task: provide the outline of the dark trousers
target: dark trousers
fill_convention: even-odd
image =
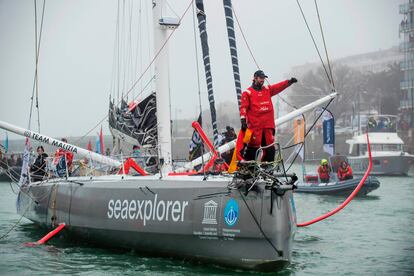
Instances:
[[[275,149],[274,145],[271,146],[263,150],[264,154],[264,156],[262,159],[262,161],[269,162],[273,162],[275,158]],[[247,146],[247,147],[244,154],[244,159],[247,161],[251,160],[255,160],[256,155],[258,148]],[[266,146],[266,141],[264,133],[262,134],[261,147]]]
[[[342,180],[346,180],[353,179],[353,176],[351,175],[346,175],[345,178],[344,176]]]

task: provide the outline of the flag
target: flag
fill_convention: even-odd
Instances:
[[[242,152],[244,149],[246,145],[250,140],[251,134],[252,134],[250,130],[246,128],[246,131],[240,130],[237,136],[236,144],[235,149],[233,152],[232,158],[230,163],[229,166],[228,172],[231,173],[235,172],[237,169],[237,164],[239,160],[243,160]]]
[[[101,154],[100,150],[101,150],[100,142],[99,133],[97,133],[96,142],[96,153]]]
[[[5,153],[9,152],[8,151],[9,143],[8,138],[8,134],[6,131],[5,135],[4,144]]]
[[[304,159],[304,142],[305,130],[306,126],[303,117],[298,117],[298,118],[294,120],[294,144],[297,144],[295,148],[295,152],[297,152],[303,161]]]
[[[87,150],[92,151],[93,151],[91,142],[90,139],[87,145]]]
[[[101,127],[99,136],[100,148],[100,152],[101,154],[105,154],[105,148],[103,136],[102,129],[102,125]]]
[[[30,148],[30,142],[29,138],[26,138],[25,142],[25,146],[23,156],[22,168],[21,171],[19,183],[20,185],[24,185],[26,184],[28,180],[29,168]]]
[[[201,156],[202,152],[201,148],[202,146],[202,142],[201,138],[199,134],[196,130],[194,130],[192,136],[191,141],[189,147],[189,159],[192,160],[200,156]],[[200,112],[200,114],[197,121],[202,127],[202,115]]]
[[[334,123],[334,118],[332,114],[332,113],[327,110],[323,113],[322,117],[323,119],[323,150],[329,154],[334,155],[335,134]]]
[[[56,166],[56,172],[59,177],[63,177],[65,176],[67,172],[66,167],[66,159],[65,161],[66,154],[65,154],[60,157],[57,165]]]

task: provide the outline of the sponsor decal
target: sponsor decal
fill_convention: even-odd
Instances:
[[[158,196],[156,193],[154,199],[141,200],[111,199],[108,202],[107,216],[109,219],[122,220],[142,220],[144,227],[150,221],[162,221],[183,222],[185,217],[185,210],[189,203],[186,201],[158,200]]]
[[[77,147],[73,146],[57,140],[52,139],[52,142],[50,142],[51,138],[29,131],[25,131],[24,134],[24,136],[40,142],[43,143],[50,144],[53,146],[61,148],[65,150],[70,151],[74,153],[77,153]]]
[[[28,137],[31,137],[33,139],[42,143],[46,143],[49,144],[50,142],[50,138],[48,137],[46,137],[36,133],[32,133],[31,136],[30,135],[30,133]]]
[[[204,204],[204,213],[203,217],[202,224],[213,224],[213,225],[217,224],[216,214],[217,212],[217,208],[218,204],[215,201],[211,200]]]
[[[235,225],[238,219],[239,213],[239,209],[237,201],[233,199],[230,199],[227,203],[224,210],[224,217],[225,223],[229,226],[231,226]]]
[[[193,231],[193,235],[199,236],[198,237],[199,239],[206,240],[217,240],[219,239],[218,234],[218,229],[214,227],[203,227],[202,231]]]
[[[52,141],[51,145],[54,146],[70,151],[74,153],[77,153],[77,148],[73,146],[66,144],[66,143],[55,140],[53,141]]]
[[[222,231],[223,239],[226,240],[234,240],[235,237],[241,233],[240,229],[227,229],[223,228]]]

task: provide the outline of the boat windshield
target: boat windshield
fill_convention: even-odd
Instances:
[[[396,116],[386,115],[375,115],[369,117],[367,123],[368,131],[371,132],[395,132],[398,130],[396,129],[397,123],[397,118]]]
[[[400,144],[371,144],[371,151],[384,151],[401,152],[402,150],[402,145]],[[361,146],[361,151],[362,153],[366,153],[367,151],[367,146],[368,145],[364,144],[359,146]]]
[[[334,155],[336,156],[331,156],[329,159],[330,164],[332,169],[334,173],[337,173],[338,169],[343,161],[347,162],[348,164],[348,160],[346,156],[338,155]]]

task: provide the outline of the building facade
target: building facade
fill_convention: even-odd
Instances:
[[[399,12],[403,17],[399,27],[400,36],[402,40],[400,46],[400,50],[404,56],[403,60],[400,64],[400,68],[404,76],[400,84],[400,87],[402,95],[400,105],[401,120],[403,123],[402,128],[414,128],[414,0],[409,0],[408,2],[400,5],[399,8]]]

